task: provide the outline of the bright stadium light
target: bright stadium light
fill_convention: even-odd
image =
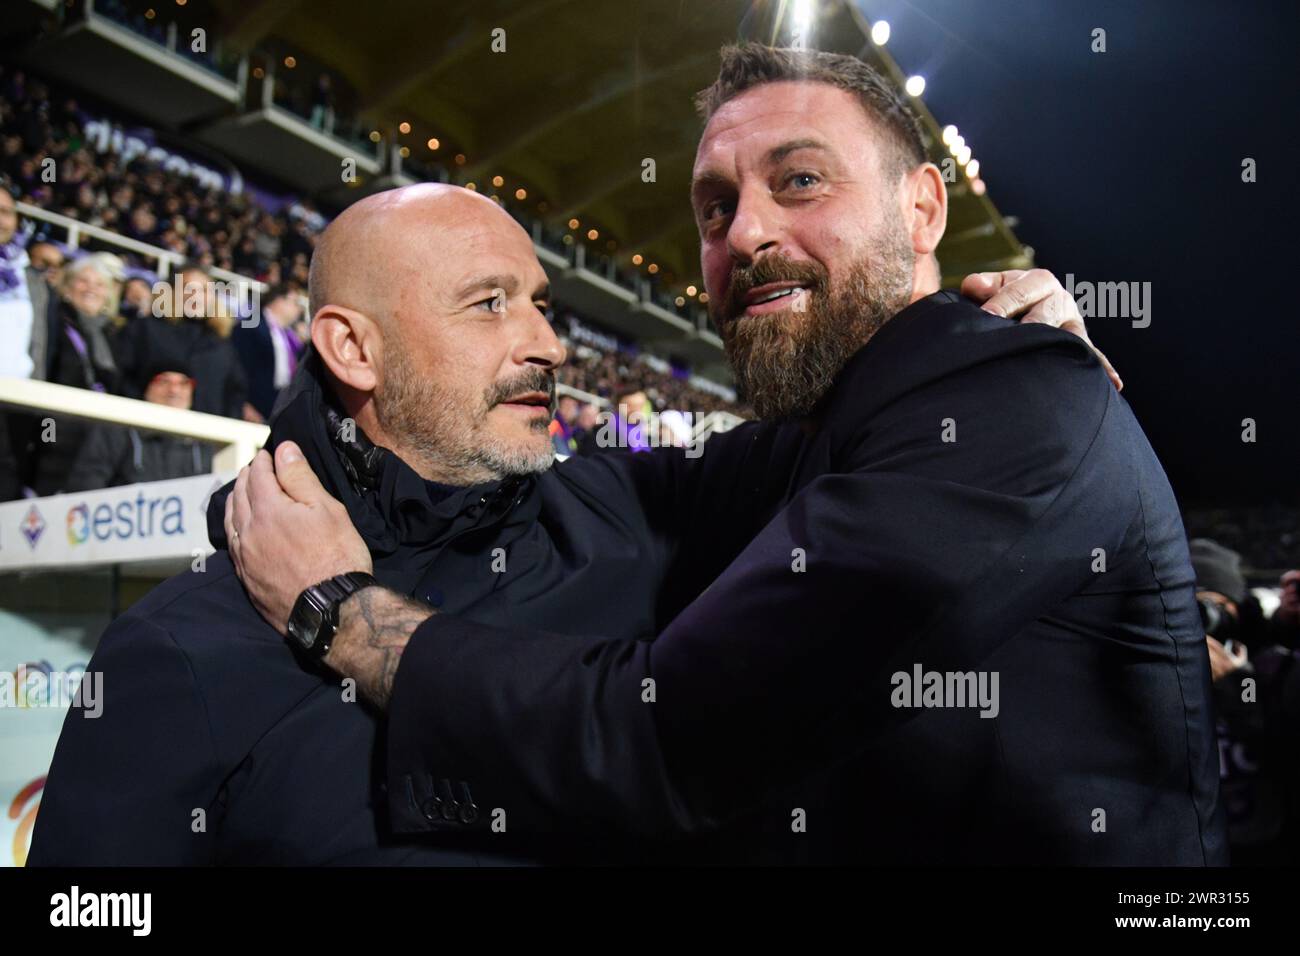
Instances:
[[[812,23],[812,0],[795,0],[791,20],[792,36],[807,39]]]
[[[906,92],[913,97],[920,97],[925,89],[926,82],[923,76],[917,75],[913,75],[907,79],[905,86]]]
[[[973,180],[978,178],[980,164],[977,159],[971,159],[965,166],[966,172],[969,178]]]
[[[942,142],[946,145],[951,144],[958,134],[958,128],[954,125],[949,125],[945,126],[942,132]]]
[[[871,32],[871,38],[875,44],[883,46],[889,41],[891,29],[888,22],[884,20],[879,20],[872,25]]]
[[[950,153],[954,156],[958,154],[965,144],[964,137],[958,135],[948,144]]]
[[[957,162],[961,165],[965,166],[971,159],[972,151],[969,146],[963,146],[956,156]]]
[[[971,184],[971,188],[975,195],[983,195],[986,190],[986,185],[982,179],[974,179]]]

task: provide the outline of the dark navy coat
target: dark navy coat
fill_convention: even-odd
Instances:
[[[707,589],[651,641],[550,635],[442,614],[422,625],[403,654],[389,714],[389,800],[395,826],[413,833],[436,827],[421,799],[430,780],[457,780],[523,832],[634,832],[653,839],[679,834],[754,830],[782,843],[776,858],[901,862],[1201,865],[1227,862],[1207,658],[1182,523],[1167,479],[1132,414],[1080,339],[1042,326],[1016,328],[948,292],[915,302],[884,326],[841,372],[791,470],[753,456],[744,475],[784,474],[784,506]],[[928,706],[921,695],[897,693],[912,676],[932,673],[953,689]],[[997,707],[977,708],[956,694],[967,678],[997,683]],[[748,429],[754,449],[783,447],[757,437],[782,430],[759,424]],[[724,511],[729,503],[707,483],[697,493]],[[753,489],[743,482],[732,490],[739,501]]]
[[[461,864],[620,857],[606,839],[590,849],[567,837],[558,848],[475,827],[490,815],[475,793],[458,782],[447,794],[437,833],[390,835],[382,720],[334,677],[296,655],[283,638],[257,615],[233,571],[220,522],[226,494],[220,493],[209,508],[209,530],[218,549],[201,573],[186,572],[161,584],[107,628],[87,669],[104,673],[102,716],[90,720],[73,708],[65,722],[46,784],[28,865],[349,864]],[[631,454],[568,460],[535,479],[453,491],[431,488],[395,455],[338,441],[314,359],[306,364],[273,428],[271,446],[290,438],[298,442],[329,491],[344,501],[373,554],[380,581],[466,619],[578,635],[652,636],[672,613],[659,605],[694,595],[661,586],[666,579],[707,582],[758,528],[759,504],[739,509],[735,528],[705,523],[679,500],[677,484],[706,467],[716,470],[734,460],[723,454],[689,460],[679,453],[635,457],[663,459],[653,474],[630,468]],[[717,488],[732,489],[735,478],[719,473]],[[312,547],[312,528],[303,527],[302,546]],[[768,489],[769,511],[781,488]]]

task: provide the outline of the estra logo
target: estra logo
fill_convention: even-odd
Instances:
[[[143,489],[137,489],[135,499],[129,497],[113,502],[102,502],[92,507],[84,502],[69,508],[66,517],[66,531],[69,544],[73,546],[84,544],[93,539],[99,542],[139,538],[170,537],[184,534],[184,501],[179,495],[146,497]]]
[[[66,517],[67,538],[70,545],[78,545],[84,543],[90,536],[90,516],[88,507],[84,503],[70,508]]]

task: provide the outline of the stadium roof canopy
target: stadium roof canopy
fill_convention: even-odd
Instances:
[[[435,159],[453,170],[453,180],[490,190],[494,176],[503,177],[499,193],[525,189],[532,210],[560,228],[577,218],[576,241],[587,242],[588,229],[598,230],[593,246],[626,262],[637,252],[644,256],[641,268],[657,263],[669,288],[699,283],[697,236],[686,197],[700,122],[693,111],[692,96],[715,78],[719,45],[742,38],[789,46],[801,28],[810,47],[860,56],[903,84],[906,78],[885,50],[870,38],[871,25],[845,0],[767,2],[652,0],[438,0],[390,0],[372,5],[346,0],[209,0],[223,19],[229,47],[296,53],[296,61],[322,63],[349,88],[363,117],[386,138],[408,147],[412,161]],[[977,268],[1027,268],[1031,258],[986,194],[978,195],[941,140],[941,130],[920,99],[914,99],[937,159],[948,159],[956,180],[949,183],[951,205],[947,238],[938,252],[948,281]],[[655,160],[654,183],[643,177],[644,159]]]
[[[697,236],[687,195],[700,126],[693,96],[715,78],[720,45],[744,39],[846,53],[870,62],[905,90],[910,81],[888,55],[887,24],[867,22],[850,0],[395,0],[368,5],[344,0],[27,0],[0,19],[0,48],[14,50],[17,59],[196,147],[336,206],[375,190],[423,179],[451,180],[496,196],[532,230],[535,247],[562,304],[720,381],[729,379],[722,345],[701,304]],[[992,203],[955,127],[941,128],[923,104],[923,89],[907,90],[950,191],[948,229],[938,252],[948,286],[970,271],[1029,267],[1033,258]],[[328,76],[338,123],[309,118],[321,77]]]

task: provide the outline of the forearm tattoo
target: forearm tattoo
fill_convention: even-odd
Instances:
[[[390,702],[395,678],[402,654],[415,630],[436,612],[432,607],[405,595],[380,587],[369,587],[352,596],[340,607],[339,629],[325,662],[342,676],[354,678],[362,695],[381,709],[386,710]]]

